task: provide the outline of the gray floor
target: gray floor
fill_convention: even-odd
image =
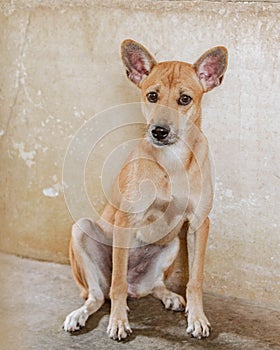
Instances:
[[[158,349],[239,349],[280,349],[280,313],[276,311],[246,304],[239,300],[205,294],[205,310],[213,326],[213,331],[209,339],[199,341],[191,338],[185,334],[186,320],[183,313],[177,313],[164,310],[160,302],[150,297],[139,300],[129,300],[129,306],[131,310],[129,317],[133,332],[132,336],[121,344],[107,338],[106,331],[110,304],[106,303],[103,308],[90,318],[86,327],[82,330],[71,335],[64,332],[61,328],[65,315],[79,306],[83,302],[79,298],[79,292],[72,278],[69,266],[33,261],[3,254],[0,254],[0,276],[1,284],[0,313],[1,317],[0,338],[0,350],[27,350],[34,349],[38,350],[89,349],[127,349],[131,350]]]

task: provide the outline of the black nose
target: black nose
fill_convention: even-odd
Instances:
[[[162,141],[166,139],[170,131],[170,129],[168,127],[156,126],[151,131],[154,138],[159,141]]]

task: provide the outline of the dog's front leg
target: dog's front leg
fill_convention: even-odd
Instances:
[[[207,218],[201,226],[196,230],[194,234],[188,234],[188,239],[189,272],[189,281],[187,287],[187,301],[186,312],[188,315],[188,325],[187,332],[196,338],[209,337],[211,326],[203,311],[203,297],[202,293],[203,275],[204,261],[209,228],[209,219]]]
[[[113,265],[111,287],[110,293],[111,303],[111,310],[109,323],[107,331],[109,337],[115,340],[121,340],[126,338],[132,331],[128,323],[127,310],[128,310],[127,303],[127,297],[128,285],[127,280],[128,260],[129,248],[132,240],[131,233],[126,225],[126,219],[124,215],[117,213],[113,235]]]

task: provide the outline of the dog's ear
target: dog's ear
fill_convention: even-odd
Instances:
[[[146,76],[148,76],[151,70],[156,63],[156,62],[152,55],[140,44],[132,40],[129,39],[122,42],[121,49],[121,54],[123,62],[126,68],[127,75],[130,80],[138,86]]]
[[[205,92],[209,91],[215,87],[221,84],[225,72],[227,67],[228,57],[227,48],[219,46],[209,50],[200,57],[193,66]]]

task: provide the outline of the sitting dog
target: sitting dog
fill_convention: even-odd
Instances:
[[[74,277],[82,292],[82,296],[86,299],[85,304],[67,316],[63,326],[66,331],[73,332],[84,326],[89,316],[96,312],[103,304],[106,298],[111,298],[111,310],[108,331],[109,337],[118,340],[125,339],[132,331],[129,324],[127,313],[127,296],[138,298],[151,294],[162,301],[166,308],[177,311],[186,311],[188,318],[187,332],[197,338],[208,337],[210,333],[210,324],[203,311],[202,291],[204,260],[209,228],[209,215],[213,200],[213,193],[209,155],[207,141],[201,130],[201,102],[203,94],[221,84],[227,65],[227,50],[223,47],[215,47],[206,52],[193,64],[175,61],[157,63],[151,54],[140,44],[132,40],[125,40],[121,47],[121,54],[128,78],[141,90],[143,112],[147,125],[145,136],[131,154],[118,175],[111,199],[107,204],[99,220],[95,222],[84,217],[73,225],[70,247],[70,258]],[[189,228],[188,238],[189,278],[186,291],[186,304],[183,297],[167,289],[165,282],[178,253],[179,247],[179,231],[185,227]]]

